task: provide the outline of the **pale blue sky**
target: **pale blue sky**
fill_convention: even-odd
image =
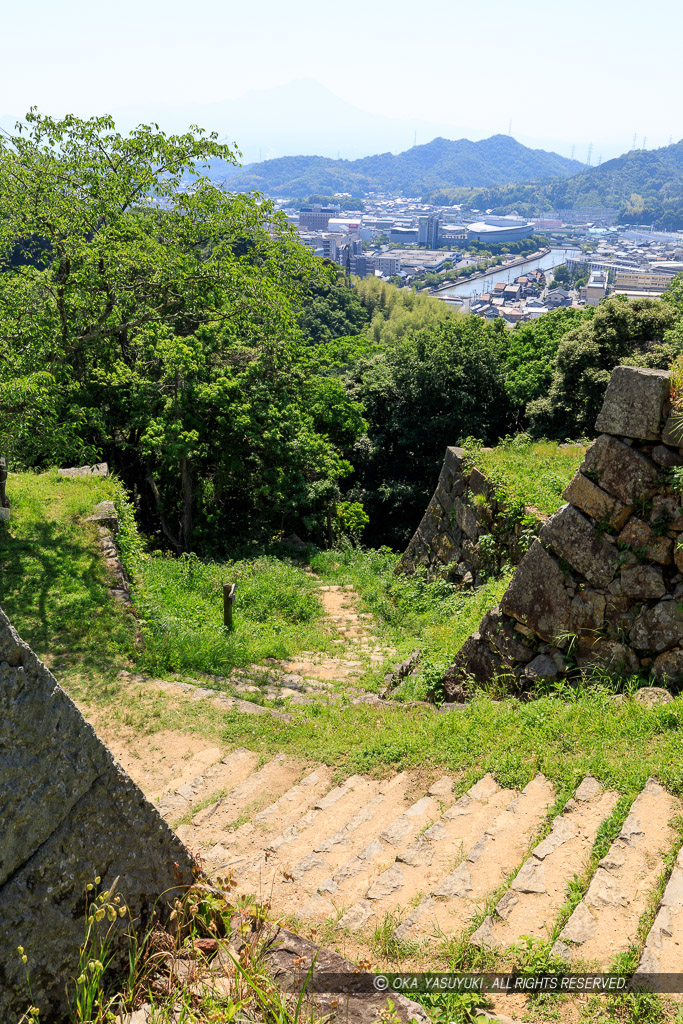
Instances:
[[[249,90],[269,88],[303,77],[314,79],[357,107],[401,119],[448,123],[473,138],[507,131],[509,120],[516,138],[557,140],[563,152],[576,142],[576,156],[585,159],[587,143],[593,141],[593,163],[604,146],[606,154],[631,148],[634,133],[651,148],[683,137],[683,103],[679,57],[683,12],[682,0],[662,0],[650,5],[632,0],[583,0],[512,3],[508,0],[434,0],[428,3],[400,0],[384,4],[346,0],[328,4],[312,0],[241,0],[117,0],[113,4],[79,0],[35,0],[30,4],[5,4],[2,17],[3,50],[0,65],[0,114],[21,115],[32,103],[49,112],[95,113],[126,107],[158,108],[234,98]]]

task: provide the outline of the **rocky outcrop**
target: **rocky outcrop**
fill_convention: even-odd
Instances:
[[[107,463],[101,463],[97,464],[89,465],[79,467],[61,468],[57,470],[58,474],[63,477],[72,478],[95,476],[100,476],[105,477],[109,475],[109,468]]]
[[[481,681],[505,675],[521,690],[527,689],[540,679],[559,678],[577,666],[584,674],[598,668],[631,674],[640,670],[662,683],[683,682],[683,552],[678,549],[683,536],[683,506],[680,493],[672,485],[670,468],[682,464],[683,450],[669,444],[675,432],[669,409],[669,378],[664,371],[619,366],[613,372],[596,426],[603,431],[588,449],[583,464],[563,494],[570,502],[549,518],[522,559],[500,603],[463,645],[444,679],[445,695],[460,694],[467,677]]]
[[[188,851],[111,755],[42,662],[18,636],[0,610],[0,886],[0,1020],[18,1020],[30,1002],[41,1008],[41,1019],[58,1020],[66,1010],[65,988],[76,975],[83,938],[86,886],[100,876],[100,892],[116,882],[134,917],[144,928],[156,907],[162,917],[168,900],[193,878],[193,861]],[[16,949],[23,946],[28,963],[24,966]],[[30,974],[31,997],[26,986],[26,970]],[[121,943],[127,922],[121,921]]]
[[[464,585],[476,585],[507,563],[516,565],[542,524],[539,515],[528,509],[514,509],[477,468],[467,468],[464,449],[448,446],[435,492],[420,523],[396,569],[396,573],[412,573],[421,565],[433,574]]]

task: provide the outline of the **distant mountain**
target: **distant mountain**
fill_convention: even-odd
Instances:
[[[587,169],[563,182],[555,184],[548,190],[555,208],[577,208],[600,205],[619,208],[621,220],[642,223],[657,222],[657,226],[667,229],[674,225],[683,226],[683,140],[655,150],[634,150],[594,168]]]
[[[568,177],[583,166],[578,162],[547,151],[529,149],[508,136],[496,135],[477,142],[462,139],[455,141],[439,138],[396,155],[385,153],[350,161],[314,156],[284,157],[250,165],[229,176],[229,187],[237,191],[256,189],[272,196],[301,196],[342,192],[363,195],[371,191],[386,191],[419,197],[426,191],[439,187],[488,186]]]
[[[354,159],[380,151],[400,152],[412,143],[415,132],[421,141],[440,135],[454,137],[466,133],[463,125],[437,120],[415,120],[361,109],[312,79],[298,79],[279,86],[248,91],[236,98],[176,105],[142,104],[112,111],[117,123],[126,130],[141,122],[158,122],[166,131],[183,132],[192,123],[217,132],[231,143],[236,143],[243,155],[243,164],[274,158],[293,153],[318,154],[334,159]]]
[[[469,190],[457,189],[432,190],[428,195],[432,201],[446,203],[466,203],[478,208],[491,208],[503,214],[514,209],[526,215],[557,209],[586,210],[605,207],[617,210],[618,222],[653,225],[658,230],[683,230],[683,140],[671,145],[654,150],[634,150],[593,168],[585,168],[572,176],[541,185],[510,185],[505,187]]]

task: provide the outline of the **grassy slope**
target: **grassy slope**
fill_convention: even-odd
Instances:
[[[545,514],[552,514],[565,502],[561,494],[581,464],[586,448],[586,444],[561,445],[557,442],[547,441],[534,442],[526,441],[526,434],[520,436],[489,450],[478,447],[469,448],[471,460],[492,481],[498,483],[515,498]]]
[[[86,669],[101,670],[125,660],[132,655],[135,629],[132,620],[110,599],[106,571],[100,555],[96,528],[84,519],[99,501],[115,499],[119,487],[114,480],[98,478],[63,479],[55,471],[44,474],[10,474],[6,491],[12,503],[10,528],[0,527],[0,605],[20,634],[43,659]]]
[[[281,751],[331,764],[343,775],[359,770],[385,772],[411,766],[439,766],[454,772],[461,790],[488,770],[504,785],[522,785],[541,770],[566,792],[587,772],[625,793],[634,793],[651,774],[672,790],[683,795],[683,762],[680,739],[683,722],[683,697],[677,697],[673,704],[648,711],[630,700],[617,704],[606,690],[547,696],[528,704],[481,696],[460,711],[442,715],[429,708],[314,707],[297,711],[292,725],[224,711],[189,700],[181,722],[158,691],[136,690],[134,701],[116,676],[117,669],[136,656],[132,623],[108,595],[104,571],[97,557],[95,532],[82,518],[97,500],[117,495],[115,481],[65,481],[50,474],[10,478],[9,493],[13,500],[12,532],[0,535],[1,583],[0,602],[26,640],[41,654],[52,653],[61,683],[78,699],[105,707],[113,719],[147,732],[169,727],[196,731],[232,745],[244,745],[267,752]],[[397,640],[399,651],[414,644],[416,637],[444,636],[443,649],[451,649],[474,628],[482,612],[504,585],[500,582],[466,598],[449,591],[442,595],[417,580],[413,593],[397,590],[388,554],[322,553],[313,563],[322,576],[352,581],[365,596],[387,634]]]

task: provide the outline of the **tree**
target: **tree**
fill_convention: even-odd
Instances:
[[[357,470],[347,497],[363,502],[370,520],[367,532],[371,543],[390,543],[402,547],[417,525],[434,486],[446,446],[456,444],[471,435],[490,442],[505,434],[509,424],[509,404],[505,391],[504,341],[506,329],[502,322],[488,324],[476,316],[450,317],[410,333],[380,354],[359,365],[350,376],[352,393],[362,403],[369,426],[367,436],[357,443],[352,459]]]
[[[257,194],[230,195],[199,173],[207,160],[237,161],[231,149],[196,128],[181,136],[167,136],[155,126],[142,126],[128,136],[119,135],[111,118],[53,120],[32,110],[13,135],[0,136],[0,414],[6,414],[37,388],[42,399],[32,419],[10,434],[17,456],[31,466],[104,454],[134,490],[151,523],[153,513],[174,548],[189,551],[195,534],[204,539],[230,525],[230,537],[250,535],[257,522],[264,533],[323,510],[319,480],[334,482],[349,469],[347,463],[307,407],[310,389],[297,361],[302,341],[298,320],[307,294],[330,279],[327,271],[300,242],[287,220]],[[50,425],[63,424],[58,445]]]
[[[666,368],[676,351],[676,344],[667,344],[666,340],[676,323],[678,312],[673,306],[651,299],[628,300],[623,298],[614,298],[601,303],[592,316],[582,318],[578,325],[567,331],[557,346],[547,395],[528,402],[527,411],[532,430],[536,435],[561,438],[591,435],[613,367],[624,363]]]

